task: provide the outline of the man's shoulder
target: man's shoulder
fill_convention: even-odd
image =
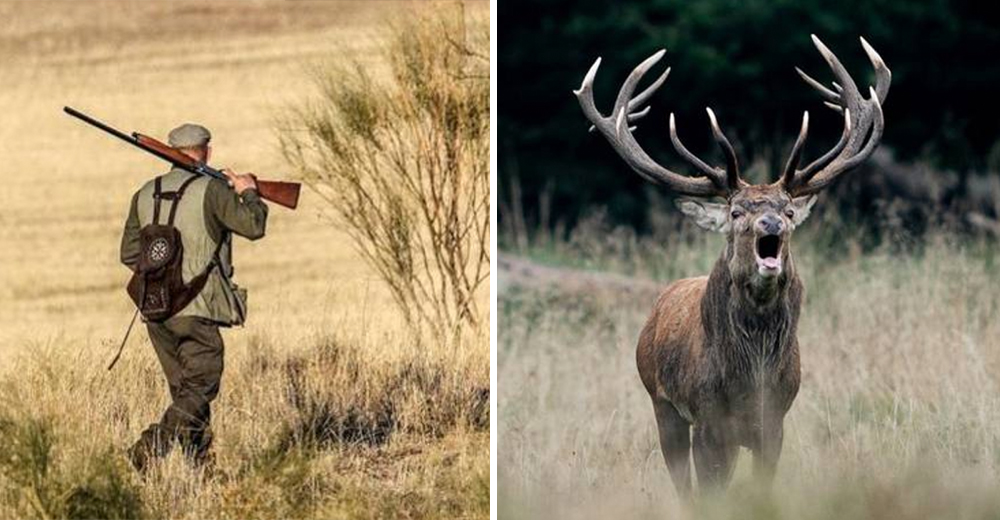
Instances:
[[[206,190],[206,203],[214,205],[222,202],[223,197],[227,195],[230,190],[227,182],[213,177],[205,177],[207,183]]]
[[[145,192],[146,193],[151,193],[154,188],[154,183],[158,175],[145,181],[135,192],[133,198],[137,198],[138,197]]]

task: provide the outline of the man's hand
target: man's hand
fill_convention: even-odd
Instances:
[[[248,189],[258,190],[257,189],[256,177],[252,174],[238,174],[232,170],[228,169],[223,169],[222,172],[227,176],[229,185],[231,187],[235,190],[237,194],[241,195]]]

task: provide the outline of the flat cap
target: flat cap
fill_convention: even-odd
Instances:
[[[190,123],[186,123],[170,131],[168,135],[168,144],[174,147],[185,148],[203,146],[207,145],[211,137],[209,130],[200,125]]]

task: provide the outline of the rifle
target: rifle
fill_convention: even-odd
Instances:
[[[213,168],[204,163],[193,158],[174,148],[151,137],[135,132],[129,135],[119,131],[70,107],[64,106],[64,112],[104,131],[145,151],[192,173],[211,177],[228,182],[228,177],[221,171]],[[301,187],[300,183],[273,181],[256,180],[257,190],[262,199],[268,200],[291,209],[296,209]]]

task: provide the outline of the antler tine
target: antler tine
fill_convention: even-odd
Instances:
[[[588,71],[579,89],[572,91],[577,97],[582,109],[589,120],[594,121],[604,118],[596,107],[593,96],[593,82],[602,60],[599,56]]]
[[[630,122],[640,119],[646,116],[651,110],[651,106],[647,106],[642,110],[635,112],[629,113],[628,118]]]
[[[809,118],[809,112],[804,110],[800,131],[791,151],[782,176],[786,186],[790,186],[794,184],[794,177],[801,157],[802,151],[808,134]]]
[[[823,104],[830,108],[838,113],[843,114],[844,110],[844,108],[839,105],[835,103],[829,102],[824,102]]]
[[[630,113],[626,117],[628,122],[632,123],[646,116],[651,111],[651,106],[647,106],[646,108],[638,112]],[[588,132],[593,132],[596,128],[593,124],[588,128]],[[631,125],[630,130],[634,130],[636,127]]]
[[[876,72],[876,82],[875,89],[880,103],[885,102],[891,82],[891,72],[881,57],[870,44],[866,41],[864,37],[860,37],[860,41]]]
[[[646,59],[635,68],[621,87],[612,112],[609,116],[603,116],[594,104],[593,93],[593,83],[601,60],[598,58],[588,71],[580,88],[574,91],[585,115],[607,140],[626,163],[642,177],[654,183],[663,185],[681,194],[692,196],[723,196],[727,194],[724,186],[718,186],[711,177],[687,177],[676,173],[656,163],[641,147],[635,140],[627,123],[646,115],[648,109],[635,113],[631,113],[645,102],[665,81],[670,69],[666,70],[652,85],[633,98],[632,93],[644,74],[661,59],[665,52],[661,50]]]
[[[850,111],[849,110],[843,110],[844,122],[843,132],[837,144],[826,153],[796,173],[793,183],[803,184],[808,182],[821,169],[829,164],[844,148],[847,144],[851,135],[852,128]],[[793,187],[793,184],[786,183],[786,186]]]
[[[804,81],[820,93],[823,98],[830,102],[839,102],[840,98],[839,94],[828,89],[823,84],[811,77],[798,67],[794,67],[796,71]]]
[[[669,128],[671,141],[675,149],[681,156],[714,182],[719,188],[726,188],[727,184],[724,172],[717,168],[710,166],[688,150],[679,139],[676,129],[675,115],[672,112],[669,117]]]
[[[668,77],[671,71],[669,66],[652,84],[632,99],[629,103],[629,112],[635,110],[642,105],[661,87]],[[635,117],[643,117],[638,115]],[[647,112],[649,107],[646,108]]]
[[[726,156],[727,162],[727,183],[730,190],[734,190],[738,188],[740,184],[740,179],[737,156],[733,147],[720,128],[715,115],[711,108],[706,107],[706,109],[710,122],[714,137]]]
[[[843,65],[833,52],[814,34],[811,37],[814,45],[827,62],[842,88],[838,95],[836,100],[829,100],[836,102],[842,106],[846,102],[849,106],[854,99],[860,99],[860,93],[855,83]]]

